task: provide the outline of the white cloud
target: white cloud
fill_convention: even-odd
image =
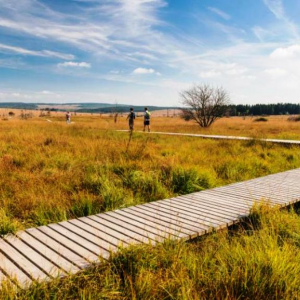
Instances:
[[[84,68],[91,68],[91,64],[90,63],[82,62],[74,62],[70,61],[68,62],[60,63],[56,66],[61,67],[67,67]]]
[[[160,73],[155,71],[155,70],[151,68],[147,69],[148,68],[144,68],[138,67],[140,68],[136,68],[133,72],[133,74],[137,74],[141,75],[148,74],[152,74],[161,75]]]
[[[221,72],[213,70],[210,71],[202,72],[198,75],[202,78],[213,78],[221,76],[222,74]]]
[[[264,72],[269,75],[273,77],[282,77],[287,75],[288,73],[285,69],[277,68],[269,68],[271,69],[266,69]]]
[[[228,21],[229,20],[231,19],[231,16],[223,11],[217,8],[213,7],[208,7],[208,9],[222,18]]]
[[[300,45],[298,44],[297,44],[287,47],[284,48],[282,47],[275,49],[270,55],[270,57],[275,59],[278,58],[293,58],[300,55]]]
[[[74,55],[70,54],[65,54],[48,50],[43,50],[39,51],[29,50],[24,48],[12,46],[0,43],[0,50],[11,53],[11,52],[16,53],[22,55],[26,55],[44,57],[53,57],[63,59],[73,59],[75,58]]]

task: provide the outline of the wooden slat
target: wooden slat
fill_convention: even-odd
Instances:
[[[139,212],[139,211],[128,208],[124,209],[113,211],[124,216],[129,216],[141,222],[146,221],[154,227],[158,225],[162,227],[170,228],[180,233],[183,233],[190,236],[191,238],[194,237],[198,236],[198,232],[196,229],[190,230],[191,229],[186,229],[182,224],[177,222],[176,224],[169,219],[168,222],[161,219],[161,218],[150,216],[143,211],[144,212]]]
[[[50,261],[46,259],[37,252],[30,247],[19,239],[13,236],[9,236],[5,238],[5,241],[15,248],[20,253],[34,264],[38,266],[47,276],[56,277],[57,277],[64,274],[67,275],[63,271]]]
[[[152,232],[142,229],[139,228],[128,223],[125,223],[117,219],[112,218],[108,215],[102,214],[98,214],[100,215],[95,215],[95,220],[97,220],[103,224],[106,224],[112,228],[113,228],[117,230],[121,230],[125,233],[125,229],[131,237],[139,239],[142,243],[147,243],[152,242],[156,243],[158,241],[162,242],[165,238],[163,236],[154,234]]]
[[[219,202],[217,206],[206,199],[201,197],[201,200],[195,200],[195,198],[191,198],[187,196],[180,196],[182,197],[175,198],[178,203],[183,205],[187,205],[191,204],[196,207],[200,207],[203,209],[207,207],[208,208],[212,211],[219,213],[217,214],[222,214],[223,216],[231,218],[234,217],[236,218],[245,214],[247,210],[239,210],[229,209],[225,206],[221,205],[223,204]]]
[[[171,218],[172,220],[180,222],[189,226],[193,228],[199,228],[199,230],[203,230],[207,233],[211,230],[211,226],[210,226],[203,224],[196,223],[192,221],[184,216],[179,215],[178,213],[173,211],[169,211],[163,208],[159,209],[159,210],[155,207],[151,206],[151,203],[140,205],[135,207],[138,209],[142,209],[140,211],[151,212],[158,216],[162,216],[167,218]]]
[[[172,211],[176,213],[181,216],[184,216],[192,221],[196,223],[203,224],[204,224],[211,227],[217,227],[224,224],[224,222],[220,217],[220,220],[215,220],[217,219],[212,218],[207,214],[204,213],[200,215],[195,212],[191,212],[188,210],[184,210],[181,208],[173,205],[162,203],[157,204],[159,203],[153,202],[155,203],[149,203],[152,205],[158,209],[158,210],[163,208],[167,210]]]
[[[99,228],[95,228],[83,222],[78,219],[74,219],[69,221],[68,222],[81,229],[84,230],[89,233],[92,234],[100,239],[107,241],[110,245],[109,248],[113,250],[120,247],[121,245],[120,239],[116,237],[112,236],[108,233],[103,231],[100,231]],[[84,220],[84,218],[81,219]]]
[[[142,230],[145,230],[163,238],[169,238],[171,239],[176,238],[189,239],[189,235],[186,234],[173,229],[167,226],[161,226],[155,223],[148,221],[143,218],[134,217],[129,213],[124,212],[120,214],[119,214],[115,211],[113,212],[109,212],[105,213],[105,215],[109,215],[111,218],[120,220],[122,222],[130,224]]]
[[[19,269],[20,269],[25,273],[32,278],[36,280],[41,279],[39,280],[47,279],[48,275],[39,268],[33,263],[27,259],[10,245],[6,242],[4,240],[0,239],[0,246],[1,252],[17,265]]]
[[[98,219],[96,222],[93,218],[93,216],[89,216],[89,217],[80,218],[77,220],[79,220],[85,224],[88,225],[93,228],[98,229],[102,231],[107,233],[108,235],[113,236],[118,239],[119,239],[122,246],[125,245],[125,246],[128,245],[137,244],[139,241],[125,234],[120,231],[117,231],[98,222]]]
[[[136,214],[144,216],[146,218],[150,218],[156,220],[158,220],[158,222],[165,222],[169,225],[170,224],[172,224],[172,226],[177,226],[181,229],[182,227],[182,230],[186,230],[188,232],[182,231],[186,233],[189,232],[196,232],[200,233],[205,234],[205,229],[194,226],[187,223],[177,218],[174,218],[173,215],[167,215],[163,213],[157,213],[156,211],[152,211],[146,208],[144,208],[140,205],[136,206],[127,208],[131,211],[133,211],[132,214]]]
[[[68,243],[63,245],[62,244],[63,241],[57,241],[48,235],[39,230],[40,229],[30,228],[32,229],[27,229],[26,232],[39,241],[47,246],[58,254],[62,256],[70,262],[71,262],[81,269],[87,267],[89,263],[88,260],[85,259],[80,255],[75,252],[74,252],[72,248],[73,244]]]
[[[225,221],[223,222],[231,221],[233,217],[236,217],[236,215],[231,215],[229,216],[221,212],[213,207],[209,206],[204,207],[200,205],[198,205],[192,201],[188,201],[186,202],[182,201],[181,202],[179,198],[173,198],[164,200],[158,201],[156,201],[156,203],[160,203],[169,204],[175,207],[177,207],[190,212],[195,212],[201,214],[205,213],[205,215],[209,215],[212,219],[219,220],[221,219]]]
[[[239,209],[246,209],[246,210],[251,208],[253,204],[253,200],[246,199],[240,198],[237,201],[229,195],[224,194],[218,191],[213,191],[207,190],[209,191],[204,191],[200,193],[195,193],[188,196],[190,196],[196,198],[196,199],[205,198],[213,202],[220,203],[228,206],[228,208]]]
[[[19,231],[21,232],[17,232],[17,236],[25,243],[37,251],[43,256],[60,267],[63,270],[67,273],[75,273],[79,271],[80,269],[74,264],[65,259],[64,257],[45,245],[38,240],[34,238],[26,232],[24,231]]]
[[[68,239],[68,240],[73,242],[84,254],[86,258],[93,259],[92,256],[96,262],[100,255],[101,256],[105,258],[109,258],[109,251],[102,248],[96,244],[81,236],[65,228],[58,223],[59,224],[50,224],[49,223],[48,228],[52,229],[55,233],[57,233],[61,236]],[[88,252],[95,254],[90,256]],[[86,251],[82,251],[82,249],[88,250]],[[49,234],[50,231],[46,232]]]
[[[16,281],[21,287],[25,287],[29,286],[32,282],[32,279],[27,275],[24,272],[2,253],[0,251],[0,270],[11,279]]]
[[[38,229],[59,243],[63,245],[76,254],[80,256],[89,262],[93,262],[97,261],[98,257],[98,255],[90,251],[80,244],[86,244],[81,240],[78,244],[78,241],[74,242],[68,238],[54,230],[50,227],[44,226],[42,226],[38,228]]]
[[[81,237],[87,240],[100,248],[100,254],[102,250],[105,250],[106,252],[110,252],[117,249],[117,247],[109,243],[104,240],[99,238],[92,234],[76,226],[71,223],[67,222],[59,223],[59,225],[60,225],[68,230]]]

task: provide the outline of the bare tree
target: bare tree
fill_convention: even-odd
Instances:
[[[197,122],[201,127],[208,127],[219,118],[221,118],[226,112],[230,103],[229,95],[222,87],[218,87],[214,88],[206,84],[198,84],[200,85],[195,85],[189,89],[184,91],[180,94],[182,102],[182,104],[187,107],[182,108],[182,112],[181,116],[186,120],[193,120]]]

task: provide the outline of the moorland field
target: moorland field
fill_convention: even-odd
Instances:
[[[111,210],[197,191],[300,167],[300,152],[298,146],[279,145],[261,142],[256,138],[300,139],[300,122],[289,122],[286,116],[269,117],[267,122],[254,122],[254,118],[224,118],[218,121],[209,129],[202,129],[195,123],[185,121],[177,117],[164,117],[153,114],[151,131],[160,131],[249,136],[255,138],[250,141],[226,141],[174,136],[162,136],[136,132],[131,136],[126,132],[117,132],[116,129],[127,129],[126,117],[119,116],[116,123],[113,117],[96,114],[78,114],[72,117],[72,124],[66,124],[63,113],[52,113],[47,116],[40,117],[35,113],[32,119],[20,119],[16,110],[13,118],[3,117],[0,123],[0,235],[22,229]],[[261,206],[254,209],[248,221],[235,228],[211,235],[190,243],[169,241],[156,247],[146,245],[125,249],[100,266],[96,266],[82,273],[49,283],[38,284],[25,291],[3,287],[0,296],[4,299],[296,299],[300,294],[298,283],[300,268],[300,218],[297,213],[297,208],[286,211]],[[135,130],[142,130],[142,118],[136,118]]]

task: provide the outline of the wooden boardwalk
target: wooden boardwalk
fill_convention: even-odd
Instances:
[[[248,215],[250,210],[254,203],[263,199],[269,201],[271,205],[287,206],[300,200],[300,169],[280,173],[186,195],[135,206],[110,212],[90,216],[17,232],[15,236],[7,236],[0,240],[0,281],[8,280],[22,287],[26,287],[34,281],[50,280],[51,278],[77,272],[91,265],[91,263],[99,262],[99,258],[108,259],[112,252],[117,252],[120,246],[125,247],[131,244],[148,243],[156,244],[168,238],[188,240],[231,225]]]
[[[153,132],[151,131],[150,133],[146,132],[149,134],[169,135],[174,136],[179,136],[196,137],[206,139],[210,139],[231,140],[236,140],[247,141],[256,140],[264,142],[280,144],[285,144],[300,145],[300,140],[294,140],[274,139],[255,138],[249,137],[234,136],[214,135],[193,134],[191,133],[181,133],[161,132]],[[118,130],[116,131],[123,132],[130,132],[127,130]],[[143,131],[133,131],[135,132],[144,133]]]

